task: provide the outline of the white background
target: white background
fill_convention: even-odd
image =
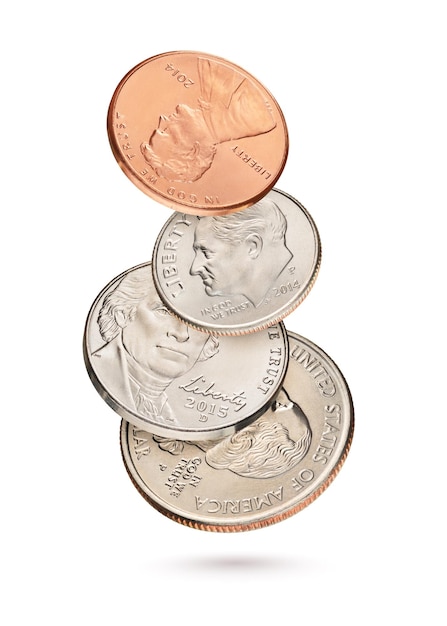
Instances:
[[[432,1],[248,2],[149,2],[45,2],[11,3],[2,9],[2,151],[2,343],[1,538],[1,621],[5,624],[173,624],[274,623],[363,625],[445,622],[444,606],[446,543],[445,493],[446,427],[445,241],[447,125],[445,3]],[[311,294],[285,322],[288,329],[310,338],[336,361],[349,383],[356,409],[356,428],[351,452],[336,481],[308,508],[285,521],[265,529],[237,534],[216,534],[190,529],[165,518],[144,501],[129,481],[119,451],[119,418],[100,398],[87,377],[81,350],[84,320],[95,296],[115,275],[150,258],[156,234],[172,213],[140,192],[120,170],[110,150],[106,132],[106,110],[117,83],[132,66],[155,54],[183,48],[225,57],[253,74],[272,92],[283,110],[290,133],[290,155],[277,187],[297,198],[309,210],[319,229],[323,250],[321,271]]]

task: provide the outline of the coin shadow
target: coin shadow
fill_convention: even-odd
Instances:
[[[323,566],[320,562],[297,556],[287,555],[253,555],[227,554],[225,555],[204,555],[176,560],[176,565],[181,567],[183,560],[189,571],[194,570],[198,573],[224,573],[243,572],[261,574],[264,572],[272,573],[272,571],[281,572],[293,570],[294,572],[309,573],[321,570]]]

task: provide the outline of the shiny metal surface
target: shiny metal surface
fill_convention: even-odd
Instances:
[[[252,204],[274,186],[286,163],[288,152],[288,133],[283,114],[276,101],[262,84],[242,68],[222,58],[198,52],[178,51],[157,55],[142,62],[128,72],[117,86],[110,103],[107,121],[108,135],[113,153],[123,171],[138,188],[157,201],[173,209],[196,215],[217,215],[239,210]]]
[[[134,485],[145,499],[160,512],[175,521],[202,530],[228,532],[252,530],[278,522],[298,512],[317,498],[335,478],[349,452],[354,430],[354,411],[350,391],[340,370],[326,353],[310,341],[289,331],[289,365],[282,389],[269,409],[253,423],[234,434],[219,441],[188,442],[156,437],[122,420],[121,428],[121,449],[125,466]]]
[[[218,334],[240,335],[262,329],[281,320],[298,306],[308,294],[316,279],[321,262],[321,246],[317,227],[308,212],[294,197],[275,189],[252,207],[230,215],[201,217],[176,213],[166,222],[156,241],[153,252],[153,269],[155,285],[163,301],[178,316],[191,326]]]
[[[153,283],[151,263],[145,263],[128,270],[111,281],[96,298],[88,315],[84,336],[84,359],[92,382],[105,401],[122,417],[138,427],[160,435],[195,440],[215,438],[231,433],[266,410],[280,388],[286,372],[288,360],[288,343],[284,325],[280,323],[264,331],[241,338],[231,337],[216,337],[189,327],[171,313],[160,300]]]

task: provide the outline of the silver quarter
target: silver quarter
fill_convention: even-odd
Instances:
[[[274,189],[254,205],[240,212],[219,216],[203,217],[174,213],[161,230],[154,246],[152,261],[155,285],[163,301],[180,318],[191,326],[221,335],[239,335],[263,329],[282,320],[300,304],[313,286],[320,266],[321,252],[320,238],[315,223],[306,209],[295,199],[281,191]]]
[[[232,433],[243,425],[252,421],[265,410],[281,388],[288,364],[288,344],[286,331],[282,323],[246,337],[218,337],[191,328],[171,313],[161,301],[153,283],[151,263],[146,263],[128,270],[110,282],[101,292],[93,303],[87,319],[84,336],[84,357],[87,369],[94,386],[107,403],[123,418],[140,428],[162,436],[194,440],[219,438]]]
[[[342,373],[326,353],[307,339],[289,332],[289,367],[280,393],[266,412],[250,425],[233,434],[218,441],[187,442],[157,437],[131,425],[123,420],[121,426],[121,450],[125,466],[134,485],[145,499],[160,512],[179,523],[203,530],[226,532],[251,530],[276,523],[298,512],[312,502],[327,488],[339,471],[349,452],[354,428],[354,410],[350,392]]]

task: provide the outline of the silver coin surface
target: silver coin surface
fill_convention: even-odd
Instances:
[[[153,283],[151,262],[130,269],[113,279],[96,298],[87,317],[83,343],[85,363],[92,382],[105,401],[122,417],[138,427],[163,436],[195,440],[215,438],[232,433],[244,423],[249,423],[265,410],[280,389],[288,365],[288,341],[284,325],[280,323],[261,332],[243,337],[217,337],[190,327],[171,313],[161,301]]]
[[[313,286],[320,266],[321,256],[320,238],[315,224],[309,213],[297,200],[281,191],[274,189],[254,205],[239,212],[220,216],[203,217],[174,213],[159,233],[154,247],[152,260],[155,285],[163,301],[179,317],[191,326],[217,334],[239,335],[260,330],[280,321],[300,304]]]
[[[247,531],[276,523],[298,512],[316,499],[334,479],[345,460],[350,449],[354,428],[354,410],[350,390],[339,368],[325,352],[305,338],[289,332],[289,367],[280,392],[267,411],[250,425],[218,441],[189,442],[157,437],[133,426],[124,420],[121,424],[121,452],[126,469],[134,485],[143,497],[160,512],[175,521],[197,529],[222,532]]]

